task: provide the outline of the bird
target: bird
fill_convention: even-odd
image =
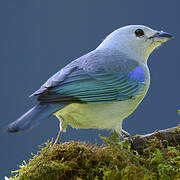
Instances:
[[[36,97],[38,104],[24,114],[15,121],[9,124],[6,129],[7,131],[12,133],[30,129],[36,125],[42,120],[53,115],[59,119],[59,131],[55,143],[56,144],[60,143],[60,139],[63,132],[65,132],[68,125],[74,128],[81,129],[105,129],[113,131],[120,135],[129,134],[121,128],[123,120],[133,113],[145,96],[150,86],[150,74],[147,61],[152,52],[163,43],[169,40],[173,37],[170,33],[155,30],[143,25],[127,25],[116,30],[111,33],[92,51],[76,59],[67,65],[47,80],[38,90],[33,93],[30,97]]]

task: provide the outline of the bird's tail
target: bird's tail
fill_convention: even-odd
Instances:
[[[16,132],[21,131],[32,128],[33,127],[38,124],[40,120],[44,119],[50,116],[57,111],[64,107],[64,105],[54,104],[39,104],[35,106],[20,117],[18,119],[7,126],[6,129],[9,132]]]

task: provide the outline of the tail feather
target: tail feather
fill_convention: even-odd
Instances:
[[[15,121],[8,125],[6,130],[9,132],[16,132],[21,131],[32,128],[33,127],[38,124],[40,120],[44,119],[50,116],[54,113],[60,109],[64,107],[64,105],[54,104],[38,104],[24,114]]]

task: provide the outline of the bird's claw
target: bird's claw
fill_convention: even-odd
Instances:
[[[124,140],[127,140],[131,142],[131,145],[133,143],[133,139],[131,135],[129,135],[131,134],[126,131],[124,130],[123,129],[121,135]]]

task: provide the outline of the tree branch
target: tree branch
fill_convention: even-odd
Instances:
[[[160,143],[164,146],[166,147],[168,145],[175,146],[180,145],[180,126],[176,126],[178,127],[169,128],[164,130],[158,130],[152,133],[144,135],[137,135],[133,137],[132,149],[136,150],[140,152],[144,150],[143,149],[148,147],[153,144],[152,143],[156,141],[156,146],[159,147],[160,145]]]

